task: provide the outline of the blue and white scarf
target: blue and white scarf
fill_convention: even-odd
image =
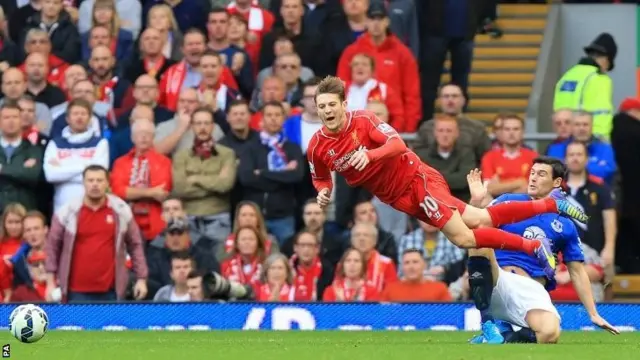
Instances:
[[[275,135],[271,135],[263,131],[260,134],[261,141],[263,145],[267,146],[270,150],[267,157],[268,163],[268,167],[269,171],[282,171],[286,168],[288,161],[286,155],[282,146],[285,140],[284,134],[282,132]]]

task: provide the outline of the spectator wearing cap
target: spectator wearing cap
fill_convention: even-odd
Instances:
[[[240,182],[245,188],[244,199],[252,201],[260,205],[266,220],[267,228],[277,239],[280,244],[295,233],[295,187],[302,181],[304,174],[303,157],[300,148],[286,139],[282,130],[284,120],[286,115],[284,107],[278,102],[270,102],[263,107],[263,130],[260,134],[261,142],[250,144],[240,156],[240,161],[238,173]]]
[[[400,96],[404,111],[404,123],[402,128],[395,128],[400,132],[415,132],[422,117],[422,111],[420,105],[420,87],[418,67],[416,60],[408,47],[401,42],[396,36],[390,33],[388,12],[383,4],[373,3],[367,12],[367,32],[354,43],[346,48],[340,59],[338,66],[337,75],[348,82],[352,80],[351,65],[355,55],[363,53],[375,58],[375,79],[388,84],[390,88]]]
[[[420,51],[419,62],[421,66],[420,77],[422,93],[422,110],[425,120],[431,119],[435,113],[434,108],[446,57],[450,54],[451,62],[450,72],[451,82],[459,85],[468,104],[468,80],[472,65],[474,44],[474,38],[480,26],[485,10],[487,0],[467,0],[441,1],[415,1],[416,6],[420,38]]]
[[[82,173],[84,196],[74,196],[54,215],[45,246],[47,278],[47,299],[51,299],[51,295],[56,286],[60,287],[63,299],[70,302],[81,301],[107,301],[124,300],[129,284],[129,271],[126,266],[126,254],[130,254],[135,280],[133,294],[136,299],[144,299],[147,293],[146,283],[148,272],[140,231],[134,220],[133,213],[126,202],[114,195],[108,194],[109,181],[108,172],[105,167],[98,165],[89,165]]]
[[[214,241],[206,236],[196,232],[190,231],[189,220],[184,217],[173,217],[167,219],[166,226],[163,232],[152,241],[146,251],[146,256],[149,267],[149,296],[154,296],[158,290],[164,286],[169,285],[173,283],[172,274],[172,258],[179,253],[187,253],[193,260],[193,268],[204,272],[219,271],[219,265],[214,256],[212,250]]]
[[[24,45],[25,55],[29,55],[33,53],[39,53],[45,56],[47,63],[48,72],[47,81],[52,84],[58,86],[62,84],[64,77],[64,73],[71,63],[64,59],[55,55],[55,51],[52,51],[52,44],[47,31],[39,28],[32,28],[27,31]],[[19,66],[19,70],[25,71],[25,65],[24,63]]]
[[[608,33],[600,33],[593,42],[584,48],[586,56],[580,59],[578,64],[569,69],[558,81],[555,88],[554,101],[554,111],[567,108],[589,112],[593,115],[593,133],[608,139],[612,130],[613,106],[613,83],[608,73],[614,69],[614,63],[617,53],[617,45],[613,36]]]
[[[575,111],[572,120],[572,132],[570,138],[560,143],[549,145],[547,155],[560,159],[565,159],[568,145],[572,142],[576,141],[585,143],[587,145],[588,155],[587,171],[592,175],[603,179],[608,185],[612,184],[613,178],[617,168],[613,147],[608,143],[595,136],[593,132],[593,114],[583,111]],[[622,151],[628,151],[627,149]]]
[[[305,9],[305,5],[303,0],[281,0],[279,10],[279,18],[272,30],[264,36],[260,53],[259,65],[259,69],[263,69],[269,67],[273,64],[277,57],[274,53],[274,44],[280,35],[285,34],[292,42],[294,52],[300,56],[301,64],[310,68],[315,69],[315,65],[318,61],[322,61],[322,56],[318,56],[319,42],[320,40],[317,35],[320,30],[318,27],[311,27],[304,21]]]
[[[111,189],[114,194],[129,202],[136,222],[142,233],[145,240],[151,241],[164,229],[164,223],[161,217],[161,204],[166,198],[172,187],[171,159],[157,152],[153,147],[153,140],[155,127],[151,119],[137,119],[132,125],[131,136],[134,145],[133,149],[115,161],[111,175]]]
[[[402,280],[389,284],[385,287],[380,296],[380,301],[393,302],[448,302],[452,301],[446,284],[440,281],[429,280],[424,277],[424,272],[427,265],[421,251],[417,249],[410,249],[403,252],[401,265],[404,276]]]
[[[229,31],[229,20],[230,16],[226,9],[222,8],[214,8],[208,15],[207,29],[208,39],[207,45],[208,49],[218,54],[221,62],[220,71],[226,66],[232,73],[239,86],[239,90],[244,97],[249,97],[253,90],[255,77],[252,64],[249,59],[249,55],[242,49],[231,44],[228,33]]]
[[[159,302],[181,302],[190,301],[190,297],[187,285],[187,278],[190,272],[193,271],[193,266],[194,260],[186,250],[182,252],[176,252],[171,255],[171,265],[170,276],[172,283],[164,286],[159,289],[154,296],[152,300]]]
[[[415,58],[418,59],[420,55],[419,51],[420,41],[418,26],[418,20],[416,10],[415,0],[371,0],[371,3],[380,2],[387,6],[390,19],[390,29],[402,42],[410,48]]]
[[[66,115],[68,126],[64,128],[61,136],[55,137],[48,144],[44,154],[43,167],[46,180],[54,186],[54,211],[58,211],[69,201],[77,198],[83,194],[85,186],[83,184],[83,171],[89,165],[100,165],[106,168],[109,166],[109,146],[107,140],[96,136],[94,130],[90,128],[91,114],[91,104],[82,99],[76,99],[71,101]]]
[[[161,153],[171,157],[180,150],[192,148],[195,137],[191,124],[192,116],[197,108],[201,107],[197,90],[192,88],[187,88],[181,91],[178,101],[177,110],[173,119],[160,123],[157,127],[154,142],[156,150]],[[216,111],[214,115],[216,122],[213,127],[212,138],[217,141],[223,137],[224,133],[218,123],[221,122],[220,115],[224,118],[224,114],[220,111]],[[208,107],[206,110],[211,111]]]
[[[154,28],[150,27],[142,32],[139,41],[139,50],[140,54],[139,58],[135,57],[129,60],[124,70],[124,76],[133,84],[141,75],[145,74],[153,77],[159,82],[162,76],[168,68],[175,64],[175,61],[166,57],[163,53],[163,43],[160,31]]]
[[[212,136],[214,121],[212,113],[203,107],[193,113],[191,124],[195,139],[190,149],[185,149],[176,153],[173,159],[173,173],[174,193],[183,199],[184,206],[191,222],[192,227],[215,241],[215,247],[220,247],[231,231],[230,209],[230,191],[235,183],[237,166],[236,157],[232,149],[216,143]]]
[[[640,219],[640,181],[640,137],[640,99],[634,98],[626,98],[620,106],[619,113],[614,116],[611,143],[613,147],[621,178],[621,194],[618,198],[620,203],[619,229],[617,243],[617,263],[625,273],[640,273],[640,263],[636,260],[640,253],[640,243],[636,240],[640,233],[640,222],[636,219]]]

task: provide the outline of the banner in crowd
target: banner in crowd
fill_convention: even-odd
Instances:
[[[111,331],[136,330],[323,330],[397,330],[401,331],[424,330],[478,330],[480,325],[480,315],[472,305],[464,303],[428,304],[364,304],[352,303],[316,304],[196,303],[123,303],[119,304],[76,304],[72,305],[46,304],[42,306],[49,316],[51,329],[66,330],[107,330]],[[640,328],[640,304],[600,304],[598,310],[609,322],[625,331],[635,331]],[[593,330],[592,325],[583,307],[578,304],[558,304],[563,330]],[[8,327],[8,318],[15,305],[0,305],[0,327]]]

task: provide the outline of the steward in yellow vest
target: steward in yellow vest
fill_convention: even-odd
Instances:
[[[611,132],[614,109],[613,102],[613,88],[612,81],[608,74],[614,67],[614,62],[617,52],[617,46],[613,37],[607,33],[602,33],[589,45],[583,49],[587,56],[583,58],[574,66],[567,71],[556,84],[554,98],[554,111],[565,109],[580,110],[590,112],[593,117],[593,133],[608,140]]]

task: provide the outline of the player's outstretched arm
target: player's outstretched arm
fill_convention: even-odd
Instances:
[[[590,280],[582,262],[576,261],[568,262],[567,265],[572,283],[581,301],[588,313],[593,323],[599,327],[615,335],[619,334],[619,330],[612,326],[603,318],[598,314],[592,292]]]

